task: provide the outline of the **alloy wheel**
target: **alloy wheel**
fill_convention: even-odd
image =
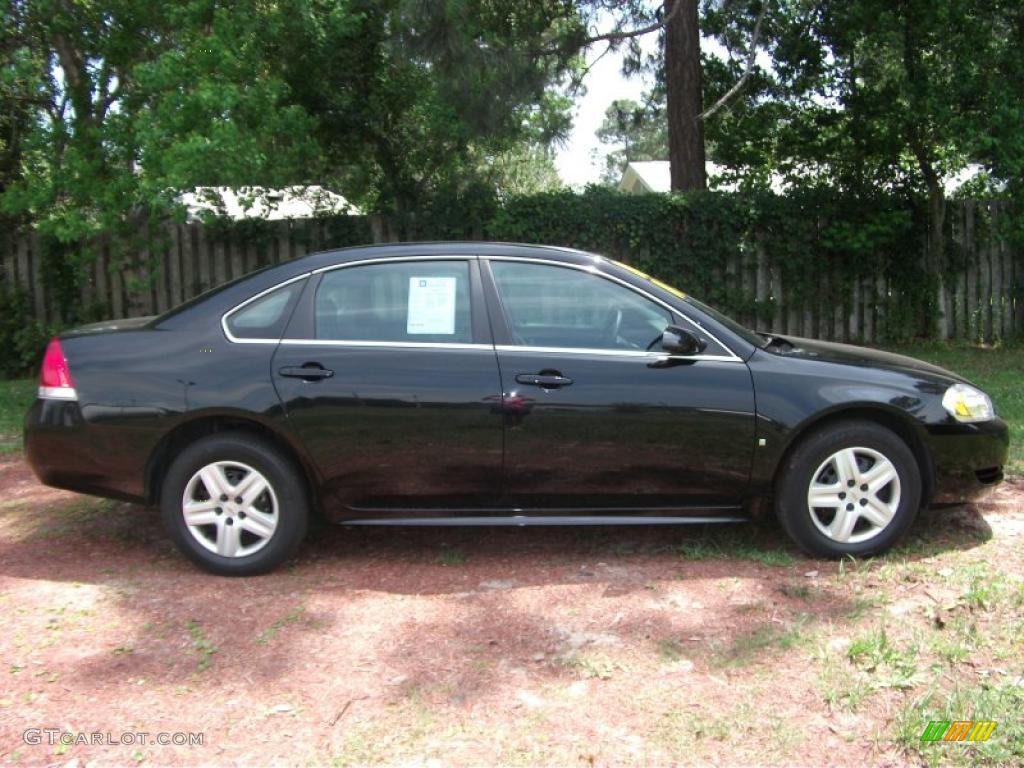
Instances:
[[[900,477],[893,462],[877,450],[864,447],[851,447],[834,452],[814,471],[807,493],[807,504],[812,521],[819,531],[833,541],[848,544],[860,543],[876,537],[891,523],[899,507],[901,492]]]
[[[207,550],[223,557],[240,558],[256,553],[268,544],[277,529],[279,518],[279,506],[273,487],[263,474],[248,465],[233,461],[222,461],[208,464],[197,471],[186,485],[182,500],[182,513],[187,529],[196,541]]]

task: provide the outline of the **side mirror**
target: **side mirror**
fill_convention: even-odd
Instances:
[[[661,345],[663,350],[672,354],[690,356],[699,354],[708,346],[705,341],[689,330],[670,325],[663,331]]]

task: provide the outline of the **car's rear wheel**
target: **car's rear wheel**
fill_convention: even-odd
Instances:
[[[892,431],[872,422],[850,421],[832,424],[809,435],[790,454],[781,470],[776,489],[776,507],[781,524],[801,548],[814,555],[829,557],[874,555],[889,548],[913,523],[921,502],[921,473],[913,453],[904,441]]]
[[[182,552],[207,570],[224,575],[251,575],[271,571],[295,552],[306,532],[309,506],[300,472],[272,444],[256,436],[242,433],[220,433],[202,439],[183,450],[172,463],[164,479],[161,494],[161,511],[170,535]]]

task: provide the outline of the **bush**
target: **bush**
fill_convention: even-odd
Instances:
[[[47,342],[59,330],[57,326],[41,322],[32,318],[33,310],[28,296],[22,289],[0,287],[0,373],[9,378],[31,375],[38,367]]]

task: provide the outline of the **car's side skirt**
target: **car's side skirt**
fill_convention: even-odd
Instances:
[[[611,525],[643,525],[658,524],[665,525],[735,523],[749,522],[749,518],[735,515],[694,516],[608,515],[507,515],[503,516],[402,517],[342,519],[338,522],[343,525],[414,526],[552,526]]]

